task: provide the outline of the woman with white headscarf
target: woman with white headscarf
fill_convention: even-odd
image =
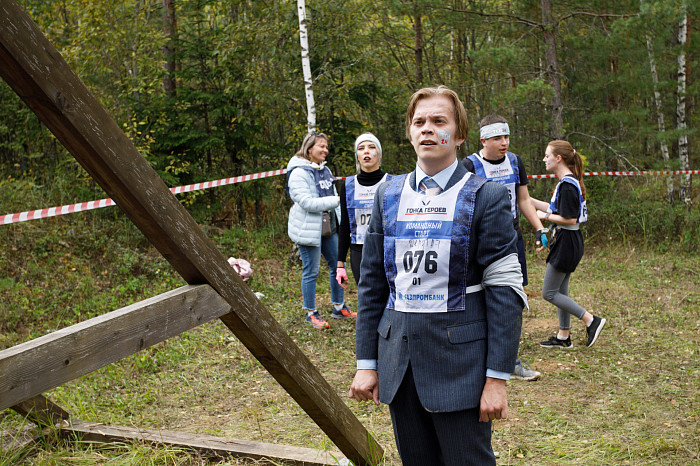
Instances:
[[[345,261],[349,248],[351,268],[356,285],[360,278],[360,265],[364,239],[368,226],[373,206],[375,193],[380,184],[392,176],[381,171],[382,148],[378,138],[371,133],[364,133],[357,138],[354,145],[357,175],[348,177],[340,188],[341,212],[341,222],[339,227],[338,258],[336,273],[337,281],[343,288],[347,288],[348,277],[345,267]]]

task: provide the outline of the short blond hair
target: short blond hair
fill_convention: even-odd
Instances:
[[[420,89],[412,95],[406,114],[406,136],[410,141],[410,128],[417,104],[420,100],[435,96],[444,96],[451,100],[453,104],[454,114],[457,130],[456,139],[468,140],[468,120],[465,108],[458,96],[456,92],[443,85],[436,87],[429,87]]]

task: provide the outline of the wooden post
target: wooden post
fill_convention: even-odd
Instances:
[[[357,464],[377,463],[384,452],[315,367],[232,269],[226,259],[169,190],[157,174],[30,18],[14,0],[3,0],[0,4],[0,74],[15,91],[189,284],[210,284],[233,309],[221,319],[320,427],[347,457]]]
[[[0,351],[0,411],[46,391],[136,353],[230,312],[230,306],[209,285],[188,285],[114,311],[110,312]]]
[[[25,400],[11,407],[13,410],[41,427],[51,427],[63,420],[68,420],[70,414],[40,394]]]

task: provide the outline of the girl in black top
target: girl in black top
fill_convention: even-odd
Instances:
[[[583,165],[581,157],[567,141],[556,140],[549,143],[543,159],[546,169],[554,173],[559,180],[549,204],[533,198],[532,201],[541,220],[547,220],[556,224],[550,246],[542,293],[542,298],[558,307],[559,327],[558,334],[540,343],[542,347],[555,348],[573,348],[570,336],[570,316],[574,315],[587,325],[587,346],[593,346],[606,323],[606,319],[601,319],[583,308],[568,296],[568,287],[571,274],[576,268],[583,254],[584,248],[582,235],[578,226],[587,220],[586,192],[582,179]]]
[[[357,138],[354,145],[356,162],[357,175],[348,177],[339,190],[341,213],[341,221],[338,231],[338,258],[336,278],[338,282],[343,288],[347,289],[348,276],[345,267],[345,260],[350,249],[351,268],[357,286],[360,278],[360,265],[364,238],[369,222],[374,200],[374,195],[379,185],[390,176],[381,170],[382,147],[378,139],[371,133],[364,133]]]

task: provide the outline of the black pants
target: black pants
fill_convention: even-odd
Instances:
[[[396,443],[402,462],[404,466],[423,466],[438,465],[461,466],[470,465],[479,466],[496,464],[491,444],[491,422],[483,423],[479,421],[479,407],[456,412],[432,413],[425,410],[420,403],[413,378],[411,367],[409,365],[402,382],[390,406],[390,410]]]

